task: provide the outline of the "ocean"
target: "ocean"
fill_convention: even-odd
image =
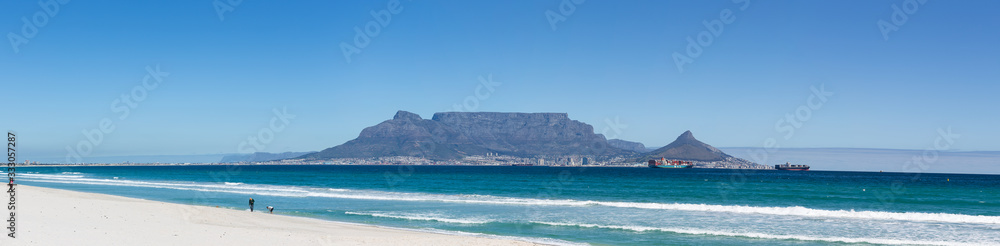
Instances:
[[[980,245],[1000,245],[1000,175],[807,171],[622,168],[596,167],[406,166],[231,166],[211,165],[203,166],[103,166],[81,167],[21,167],[17,169],[18,184],[124,196],[167,202],[248,210],[248,198],[254,197],[258,213],[273,205],[275,213],[338,221],[443,233],[508,238],[558,245]]]

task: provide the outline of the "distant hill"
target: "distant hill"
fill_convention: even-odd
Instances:
[[[223,156],[220,162],[223,163],[253,162],[261,162],[284,159],[297,157],[308,154],[314,153],[316,152],[290,152],[276,153],[258,152],[248,154],[232,154]]]
[[[617,148],[631,151],[639,153],[643,153],[651,151],[645,147],[644,144],[640,143],[617,139],[611,139],[607,140],[608,144],[613,147]]]
[[[332,147],[320,152],[301,156],[306,159],[359,158],[394,156],[413,156],[436,160],[458,159],[465,156],[482,155],[489,153],[525,157],[549,155],[583,155],[606,156],[625,154],[629,152],[611,147],[603,135],[595,134],[592,126],[581,122],[569,119],[567,113],[510,113],[488,112],[453,112],[435,113],[431,120],[423,119],[419,115],[404,111],[398,111],[392,119],[364,129],[357,138],[338,146]]]
[[[695,167],[712,168],[740,168],[763,169],[770,169],[770,167],[752,162],[744,159],[731,156],[712,146],[695,139],[691,131],[687,131],[676,138],[674,142],[645,154],[643,157],[636,160],[642,162],[663,158],[675,160],[691,161],[695,163]]]
[[[722,161],[732,157],[718,149],[702,142],[696,139],[691,131],[686,131],[673,142],[663,147],[650,152],[645,155],[644,159],[658,159],[662,157],[669,159],[713,162],[714,161]]]

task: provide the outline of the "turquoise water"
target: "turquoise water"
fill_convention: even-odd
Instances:
[[[468,233],[516,238],[553,244],[634,245],[840,245],[863,244],[930,245],[1000,245],[1000,175],[990,175],[764,171],[696,169],[537,167],[407,166],[153,166],[149,167],[23,167],[17,169],[20,184],[109,194],[178,203],[247,209],[247,199],[252,196],[258,209],[274,205],[276,213],[341,221],[451,233]]]

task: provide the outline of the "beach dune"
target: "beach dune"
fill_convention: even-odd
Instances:
[[[267,245],[271,246],[294,245],[535,245],[529,242],[501,239],[441,234],[336,222],[315,219],[201,206],[175,204],[116,196],[18,185],[17,238],[13,239],[5,236],[0,241],[1,245],[241,245]]]

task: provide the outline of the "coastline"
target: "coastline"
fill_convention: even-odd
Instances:
[[[112,167],[139,167],[162,166],[447,166],[470,167],[508,167],[512,166],[527,167],[555,167],[578,168],[590,168],[594,167],[611,168],[649,168],[646,164],[626,165],[486,165],[464,164],[445,164],[439,165],[417,164],[325,164],[303,163],[149,163],[133,164],[111,163],[102,163],[98,164],[35,164],[25,165],[21,164],[17,167],[28,167],[32,168],[43,167]],[[729,170],[774,170],[773,168],[769,169],[739,168],[697,167],[693,168],[700,169]]]
[[[5,237],[0,243],[13,242],[19,245],[201,245],[544,245],[531,242],[481,236],[459,235],[340,222],[311,218],[235,210],[224,208],[169,203],[102,194],[81,192],[32,186],[18,185],[19,194],[17,239]]]
[[[142,167],[165,166],[447,166],[470,167],[510,167],[511,165],[422,165],[415,164],[411,165],[401,164],[372,164],[354,165],[332,164],[314,164],[304,163],[276,164],[270,163],[266,164],[250,163],[150,163],[134,164],[109,163],[105,164],[32,164],[28,165],[20,164],[17,167],[38,168],[50,167],[57,168],[80,167]],[[866,173],[907,174],[927,174],[950,175],[977,175],[998,176],[1000,173],[968,173],[946,172],[916,172],[894,171],[862,170],[840,170],[818,169],[810,169],[809,172],[843,172]],[[602,166],[594,165],[568,165],[564,166],[550,165],[519,166],[521,167],[551,167],[574,168],[626,168],[649,169],[644,165],[627,166],[613,165]],[[767,169],[735,168],[696,167],[690,169],[732,170],[755,171],[781,171],[771,168]]]

